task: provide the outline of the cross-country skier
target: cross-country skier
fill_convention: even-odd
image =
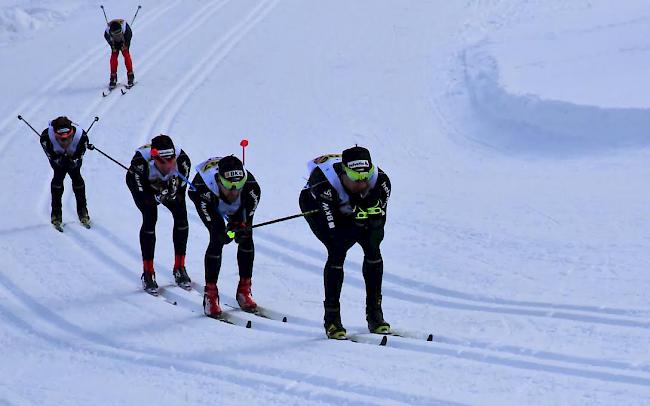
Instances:
[[[251,294],[251,284],[254,256],[254,244],[251,226],[261,193],[260,187],[251,172],[245,169],[242,162],[233,155],[220,158],[211,158],[198,165],[197,173],[192,182],[196,189],[188,192],[189,197],[195,204],[199,215],[204,224],[208,228],[210,239],[205,255],[204,313],[209,316],[218,316],[221,312],[217,284],[222,261],[223,246],[234,240],[238,244],[237,259],[240,278],[236,294],[237,302],[242,309],[249,312],[254,312],[257,306]]]
[[[51,183],[51,193],[52,197],[51,208],[51,222],[57,230],[62,231],[62,197],[64,189],[64,179],[66,174],[70,176],[75,196],[78,216],[82,224],[86,227],[90,227],[90,218],[88,214],[85,190],[85,184],[80,172],[84,155],[89,141],[85,131],[79,132],[70,119],[64,116],[60,116],[50,122],[48,127],[42,131],[40,138],[41,145],[53,170],[53,177]]]
[[[111,48],[110,69],[109,89],[114,89],[117,84],[118,53],[122,51],[127,71],[127,87],[134,86],[134,77],[132,59],[129,51],[132,37],[132,31],[128,23],[122,19],[114,19],[109,22],[103,36]]]
[[[136,150],[126,177],[126,182],[132,194],[135,204],[141,212],[143,220],[139,236],[143,262],[143,268],[142,281],[144,290],[152,294],[157,294],[158,287],[155,276],[154,265],[154,254],[156,238],[155,231],[159,204],[165,206],[172,214],[174,220],[173,233],[173,239],[175,255],[173,274],[176,283],[181,287],[190,288],[190,279],[186,271],[185,264],[186,248],[189,230],[185,200],[186,180],[189,175],[191,164],[189,157],[182,149],[177,149],[169,136],[160,134],[152,139],[151,144],[143,146]]]
[[[344,276],[343,267],[347,251],[357,243],[362,247],[364,254],[362,270],[366,289],[366,318],[370,332],[384,334],[390,333],[390,326],[383,318],[381,289],[383,272],[383,262],[380,250],[380,244],[384,236],[384,227],[386,220],[387,201],[390,196],[391,184],[387,175],[379,168],[374,165],[369,152],[366,148],[356,146],[343,151],[342,155],[324,155],[308,162],[309,175],[308,182],[300,194],[299,202],[302,212],[318,210],[316,214],[305,217],[313,233],[326,247],[328,255],[324,270],[325,299],[324,304],[324,326],[328,338],[345,339],[346,331],[341,321],[339,300]]]

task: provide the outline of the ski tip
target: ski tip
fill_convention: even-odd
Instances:
[[[120,89],[121,94],[124,95],[127,93],[123,90],[125,89]]]
[[[389,337],[385,336],[381,339],[381,343],[380,341],[379,346],[386,346],[388,338]]]
[[[250,320],[248,320],[245,327],[247,328],[251,328],[252,326],[252,321]]]
[[[433,334],[429,334],[426,341],[430,342],[433,341]]]
[[[287,321],[287,317],[285,316],[281,319],[283,320],[281,321],[286,323]]]

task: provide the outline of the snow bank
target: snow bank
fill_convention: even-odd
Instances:
[[[562,101],[546,100],[538,96],[529,94],[519,95],[509,93],[499,80],[499,65],[496,58],[489,53],[481,44],[463,50],[461,54],[465,81],[477,118],[487,124],[484,131],[479,134],[472,134],[473,138],[478,139],[497,148],[528,153],[563,153],[573,155],[629,147],[643,147],[650,144],[650,110],[635,108],[604,108],[596,106],[582,105]]]
[[[0,43],[6,43],[7,41],[14,40],[19,36],[53,25],[64,20],[67,15],[59,11],[53,10],[46,8],[26,8],[17,6],[0,8]]]

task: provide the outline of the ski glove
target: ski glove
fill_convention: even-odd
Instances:
[[[234,232],[234,239],[237,244],[244,242],[252,238],[252,229],[246,226],[246,222],[230,222],[227,226],[228,231],[232,232],[231,235],[232,236]]]
[[[217,235],[217,238],[218,242],[224,245],[226,245],[233,241],[233,239],[225,230]]]
[[[169,193],[167,189],[163,189],[160,194],[156,194],[155,197],[156,201],[164,205],[168,205],[172,203],[175,199],[175,195]]]

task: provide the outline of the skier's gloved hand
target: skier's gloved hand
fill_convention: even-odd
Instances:
[[[169,194],[175,197],[178,190],[179,182],[179,178],[178,178],[174,176],[175,177],[173,177],[167,181],[167,186],[166,188]]]
[[[240,222],[229,225],[229,229],[234,232],[234,239],[237,244],[245,242],[252,238],[252,229],[244,222]]]
[[[65,160],[66,164],[66,168],[69,170],[71,170],[76,168],[80,165],[81,159],[77,158],[79,159],[67,159]]]
[[[226,245],[233,241],[234,236],[234,232],[230,231],[225,231],[224,229],[224,231],[218,234],[217,237],[218,242],[224,245]]]
[[[174,201],[175,197],[175,196],[170,194],[167,189],[163,189],[160,193],[154,196],[157,202],[164,205],[168,205],[172,203]]]
[[[358,206],[355,206],[352,213],[354,225],[360,228],[366,229],[368,226],[368,219],[369,217],[367,211],[362,208]]]

